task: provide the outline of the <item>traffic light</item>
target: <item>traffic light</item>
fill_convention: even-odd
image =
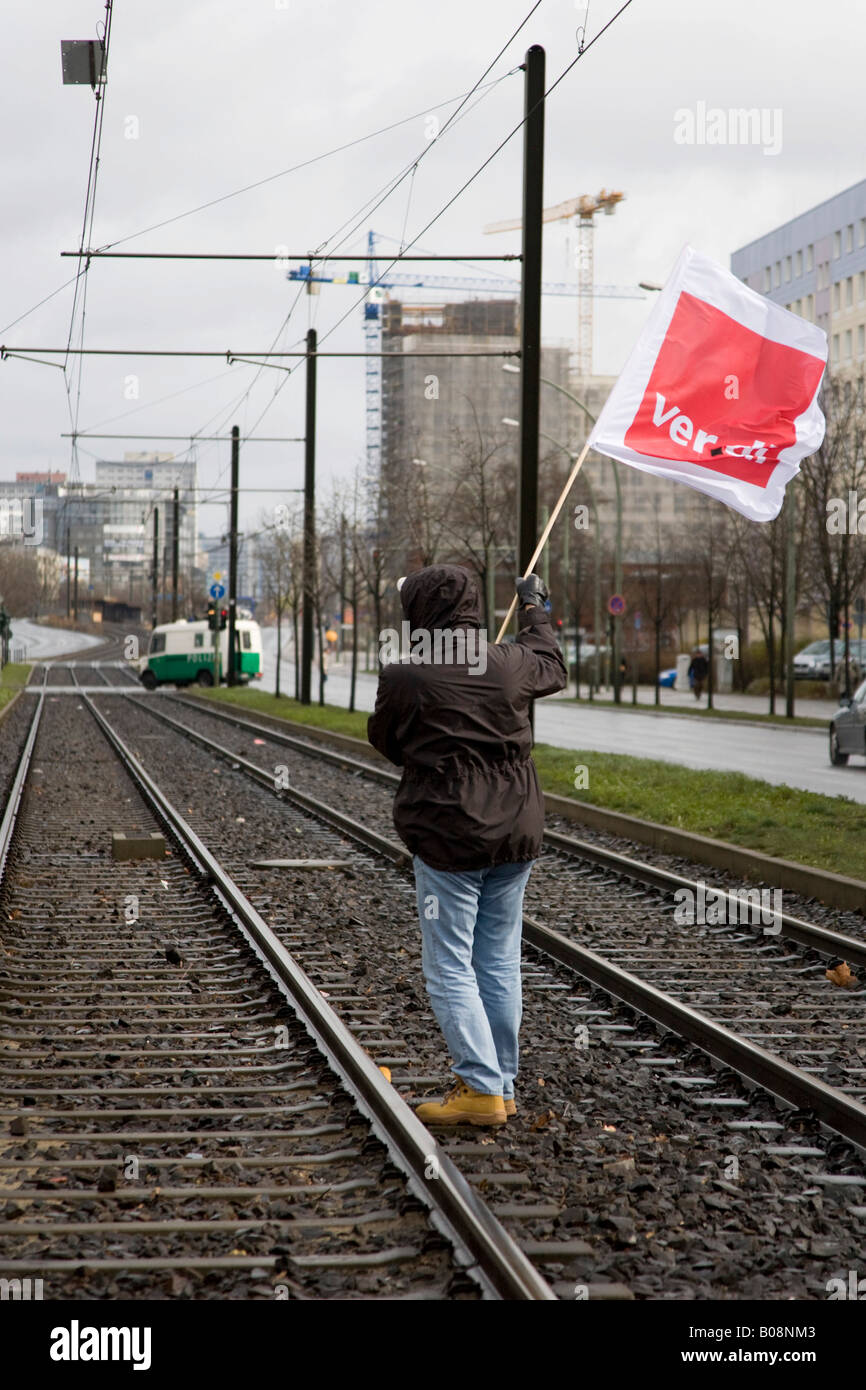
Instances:
[[[217,629],[217,613],[215,604],[209,603],[207,611],[208,628],[213,631]]]
[[[228,610],[224,608],[220,610],[219,617],[219,629],[223,630],[227,627],[228,614]]]

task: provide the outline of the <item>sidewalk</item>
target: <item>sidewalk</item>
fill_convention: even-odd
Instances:
[[[661,687],[659,706],[654,704],[655,692],[653,685],[645,684],[637,687],[637,707],[644,714],[707,711],[707,695],[696,702],[692,693]],[[579,710],[609,709],[619,716],[634,709],[630,683],[623,688],[621,706],[613,706],[613,688],[602,689],[596,700],[590,704],[588,684],[581,682],[581,704],[575,701],[575,688],[573,683],[563,692],[544,701],[545,706],[570,705]],[[769,713],[769,696],[731,692],[713,694],[713,709],[723,715],[740,714],[744,722]],[[329,658],[325,694],[326,703],[349,707],[350,656],[342,661]],[[820,721],[821,728],[825,730],[837,705],[833,699],[798,698],[795,684],[795,718],[808,718]],[[364,672],[362,655],[357,673],[356,692],[356,708],[372,711],[378,677],[375,672]],[[272,630],[263,629],[265,664],[261,689],[274,690],[274,635]],[[294,693],[294,658],[287,640],[283,648],[281,668],[281,687],[285,693]],[[785,698],[783,689],[777,693],[775,714],[780,720],[785,714]],[[314,663],[312,686],[313,699],[317,702],[319,687],[318,665]],[[688,722],[699,725],[708,722],[706,717]],[[740,722],[726,718],[718,722],[725,724]],[[788,729],[804,729],[788,722]],[[763,727],[773,727],[760,718]]]
[[[691,692],[680,692],[670,688],[661,688],[659,706],[654,705],[655,693],[652,685],[639,685],[637,689],[637,706],[663,710],[707,710],[707,693],[697,702]],[[716,711],[741,712],[745,717],[769,714],[769,695],[751,695],[739,692],[713,694],[713,706]],[[798,698],[795,684],[794,717],[806,717],[828,721],[837,707],[835,699]],[[621,708],[632,708],[632,687],[629,683],[622,690]],[[785,716],[785,692],[777,692],[775,715]],[[613,701],[613,689],[604,687],[596,699],[599,704]],[[567,691],[553,698],[560,701],[567,698],[574,699],[575,689],[573,681]],[[588,685],[581,682],[581,698],[588,702],[589,690]]]

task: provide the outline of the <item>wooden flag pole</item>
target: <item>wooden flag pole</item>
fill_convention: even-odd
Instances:
[[[550,515],[523,577],[526,578],[532,573],[560,512],[577,477],[590,446],[588,439],[575,462],[559,498]],[[500,644],[513,616],[518,600],[516,593],[496,639],[496,644]]]

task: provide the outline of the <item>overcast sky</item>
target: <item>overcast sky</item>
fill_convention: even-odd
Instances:
[[[531,0],[277,0],[115,0],[93,245],[140,251],[297,251],[320,246],[346,224],[359,230],[343,250],[363,250],[367,225],[386,236],[413,238],[523,115],[522,73],[506,76],[533,42],[546,47],[548,84],[573,60],[586,5],[544,0],[490,75],[504,79],[430,149],[427,114],[469,90],[531,7]],[[635,0],[551,95],[547,112],[546,204],[611,187],[627,195],[614,217],[597,219],[595,281],[628,286],[664,279],[685,241],[727,264],[732,250],[863,177],[862,59],[865,22],[859,0],[831,0],[817,8],[800,0]],[[70,331],[71,287],[12,327],[6,327],[74,273],[59,252],[78,248],[95,103],[89,88],[61,85],[60,40],[92,37],[105,12],[97,0],[47,0],[4,13],[2,281],[0,285],[0,341],[19,348],[61,347]],[[89,278],[85,346],[263,351],[272,344],[297,293],[273,264],[94,261]],[[284,374],[214,359],[85,358],[78,415],[79,429],[158,434],[250,430],[264,410],[259,435],[303,434],[303,370],[284,383]],[[23,468],[70,468],[70,412],[62,373],[57,369],[9,359],[0,365],[1,478]],[[520,213],[521,139],[519,134],[421,240],[425,251],[469,253],[519,249],[519,234],[484,237],[482,226]],[[320,362],[319,470],[322,481],[349,473],[364,454],[364,364],[331,359]],[[767,155],[761,145],[684,145],[674,141],[675,111],[753,106],[781,112],[781,150]],[[364,346],[357,289],[327,285],[318,297],[301,297],[280,342],[287,350],[299,344],[311,323],[323,334],[350,310],[327,346],[357,352]],[[595,371],[620,370],[651,302],[596,299]],[[302,485],[302,445],[249,443],[242,452],[243,483],[264,489]],[[398,128],[155,231],[142,230],[408,117]],[[561,342],[575,335],[576,300],[545,300],[544,338]],[[567,228],[555,223],[545,233],[545,277],[560,280],[567,273]],[[202,486],[226,482],[228,444],[202,444],[196,449]],[[93,459],[150,447],[133,439],[80,445],[81,477],[93,478]],[[427,149],[416,174],[368,218],[363,206],[390,178]],[[591,38],[619,8],[613,0],[590,0],[587,33]],[[242,527],[279,497],[250,493],[242,502]],[[202,526],[211,534],[225,525],[224,506],[203,509]]]

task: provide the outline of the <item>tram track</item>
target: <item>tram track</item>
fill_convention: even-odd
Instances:
[[[858,1132],[863,1107],[755,1045],[689,1010],[683,1011],[701,1055],[680,1041],[690,1035],[674,999],[655,999],[655,1021],[641,980],[639,1002],[633,996],[630,974],[580,947],[580,980],[576,982],[574,944],[537,922],[526,923],[528,951],[526,968],[527,1026],[541,1039],[541,1017],[547,1019],[543,1069],[548,1089],[532,1097],[552,1101],[550,1137],[567,1148],[575,1122],[567,1116],[575,1093],[595,1096],[576,1103],[599,1108],[598,1091],[585,1080],[605,1069],[600,1056],[615,1066],[611,1077],[624,1078],[623,1063],[628,1061],[629,1077],[613,1084],[628,1090],[638,1072],[645,1117],[661,1129],[673,1103],[681,1130],[712,1123],[720,1144],[719,1130],[746,1140],[761,1137],[758,1153],[749,1149],[750,1163],[791,1165],[785,1178],[803,1187],[783,1200],[812,1202],[827,1193],[856,1216],[862,1208],[862,1166],[850,1146],[820,1130],[831,1119],[838,1134]],[[410,984],[401,958],[414,955],[407,938],[402,946],[399,925],[414,916],[413,895],[398,861],[403,848],[391,841],[389,855],[352,816],[329,820],[330,832],[321,826],[334,807],[306,794],[294,801],[295,786],[281,787],[276,800],[272,749],[257,754],[267,762],[252,770],[236,747],[207,748],[207,740],[172,727],[165,700],[133,699],[109,706],[124,721],[146,760],[171,779],[181,765],[197,787],[207,780],[216,788],[221,826],[233,825],[231,871],[316,981],[355,1028],[364,1026],[366,1043],[380,1062],[394,1062],[394,1085],[409,1095],[428,1090],[442,1078],[418,1056],[430,1048],[407,1023],[407,1009],[423,1008]],[[495,1147],[519,1157],[538,1198],[548,1198],[563,1169],[551,1160],[552,1174],[539,1177],[539,1154],[524,1153],[520,1144],[536,1144],[524,1128],[518,1143],[497,1131]],[[351,843],[362,856],[344,877],[339,867],[320,877],[291,860],[273,860],[274,844],[298,834],[309,862],[346,861]],[[565,1193],[580,1182],[567,1169],[560,1186],[558,1226],[572,1231],[575,1210]],[[359,1011],[358,972],[374,971],[377,983],[365,1017]],[[756,1090],[749,1099],[749,1067],[762,1067],[759,1083],[787,1101],[782,1110]],[[609,1253],[610,1271],[645,1293],[631,1263]],[[187,813],[204,837],[220,832],[207,822],[197,790]],[[576,1029],[589,1033],[590,1049],[579,1059],[565,1060]],[[583,1132],[578,1166],[595,1163],[596,1136]],[[317,908],[327,926],[319,951],[309,937]],[[386,969],[401,993],[390,1003],[382,993]],[[177,737],[186,737],[202,751],[178,758]],[[256,776],[260,794],[243,793],[241,783]],[[363,882],[363,908],[358,907],[358,887],[333,886]],[[616,998],[624,998],[639,1015],[617,1008]],[[213,764],[207,779],[207,757],[222,762],[222,775]],[[586,1208],[590,1225],[607,1218]],[[153,722],[139,718],[138,706],[155,717]],[[361,847],[374,848],[373,858],[364,861]],[[632,1113],[627,1123],[636,1130],[641,1122]],[[705,1057],[716,1050],[714,1066]],[[510,1164],[519,1178],[516,1156]],[[533,1238],[543,1244],[544,1232]],[[252,808],[263,797],[261,810]]]
[[[738,922],[740,898],[719,889],[719,911],[735,910],[734,925],[681,925],[674,921],[672,896],[684,890],[698,898],[701,882],[549,829],[545,833],[545,850],[527,894],[536,911],[525,919],[526,939],[664,1025],[675,1028],[725,1064],[738,1066],[750,1080],[767,1086],[788,1103],[815,1110],[826,1123],[862,1148],[866,1148],[866,1053],[859,1045],[865,995],[859,990],[838,989],[827,980],[827,969],[843,961],[866,967],[866,942],[780,911],[767,936],[763,919],[744,928]],[[391,772],[309,744],[261,725],[181,699],[198,720],[213,718],[256,738],[262,749],[257,762],[242,758],[236,743],[229,749],[175,720],[173,727],[236,762],[263,785],[273,788],[273,766],[263,766],[269,742],[390,788],[397,780]],[[382,832],[386,802],[366,808],[376,830],[293,785],[284,794],[360,839],[396,864],[410,862],[406,848]],[[158,717],[171,721],[164,709]]]
[[[5,1062],[0,1108],[0,1229],[4,1275],[44,1275],[53,1297],[166,1296],[206,1296],[314,1297],[435,1297],[552,1298],[549,1288],[468,1181],[417,1120],[222,866],[140,765],[89,696],[53,700],[40,690],[2,833],[8,852],[3,880],[0,1036]],[[167,857],[117,865],[109,858],[110,828],[119,822],[133,834],[165,834]]]

